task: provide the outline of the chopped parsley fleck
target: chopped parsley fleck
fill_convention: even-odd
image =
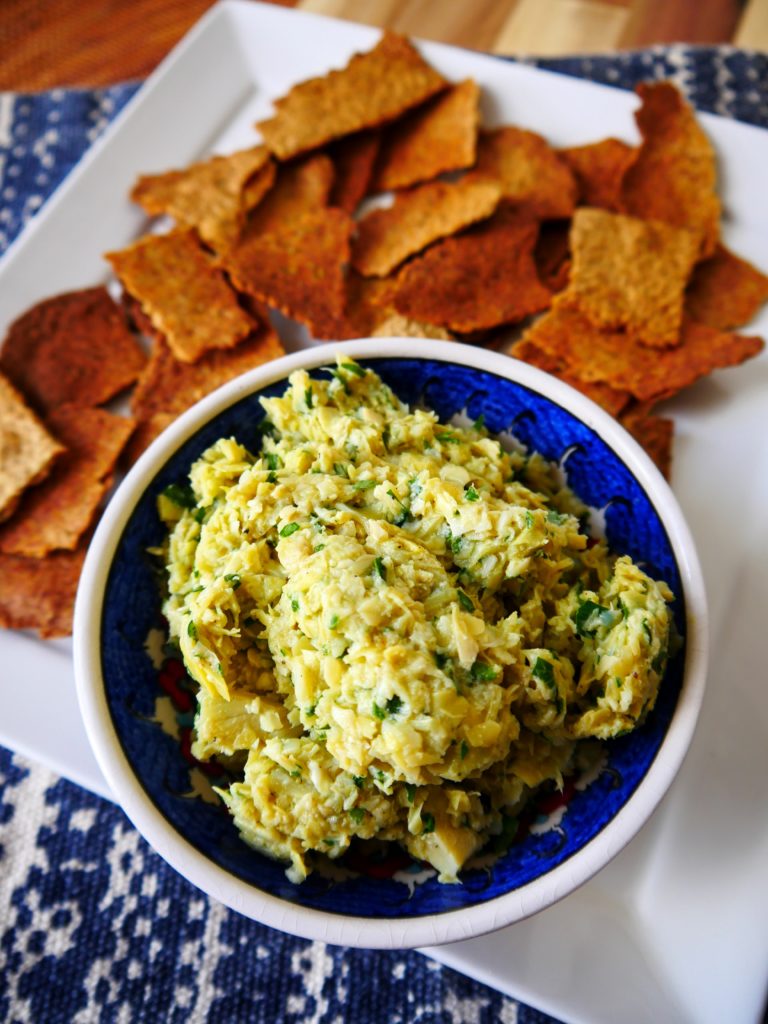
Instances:
[[[642,621],[642,626],[645,637],[649,644],[652,642],[652,635],[648,621],[645,617]]]
[[[269,470],[274,471],[280,468],[280,458],[274,453],[265,453],[264,458],[265,461]]]
[[[469,751],[469,747],[466,740],[462,740],[460,746],[460,759],[463,760],[465,759]]]
[[[345,377],[339,370],[333,368],[329,370],[331,376],[337,380],[341,385],[346,395],[350,395],[351,393],[349,386]]]
[[[324,838],[323,841],[326,845],[331,846],[331,847],[336,845],[336,840],[333,838],[327,837],[329,838]]]
[[[302,777],[302,772],[300,768],[297,768],[289,772],[291,778],[297,779]]]
[[[188,624],[187,631],[188,636],[195,641],[198,637],[198,633],[196,625],[194,620],[190,620]]]
[[[594,637],[598,627],[603,626],[609,628],[614,625],[619,613],[592,601],[588,600],[581,603],[573,616],[573,620],[578,635],[584,637]]]
[[[533,528],[535,520],[533,514],[530,510],[525,510],[525,523],[527,528],[529,529]]]
[[[274,471],[269,471],[267,475],[267,482],[274,484],[278,482],[276,474]]]
[[[556,686],[553,667],[551,663],[545,659],[538,656],[532,668],[532,674],[535,678],[539,679],[552,688]]]
[[[342,368],[348,372],[360,377],[364,377],[367,371],[356,363],[350,361],[341,364]]]
[[[461,589],[457,589],[457,593],[458,601],[464,611],[471,613],[475,612],[475,606],[473,600]]]
[[[417,788],[415,784],[406,783],[405,788],[407,800],[409,804],[413,804]]]
[[[380,706],[374,701],[372,705],[372,709],[373,715],[378,719],[383,721],[386,717],[387,713],[385,708]]]
[[[362,789],[364,785],[364,778],[359,776],[352,776],[354,784],[358,789]]]
[[[547,521],[553,524],[560,525],[566,521],[568,517],[564,514],[559,513],[555,510],[551,509],[547,513]]]
[[[195,508],[192,514],[195,521],[202,524],[209,510],[209,507],[199,507]]]
[[[333,630],[337,627],[339,622],[339,618],[338,614],[334,613],[331,617],[329,621],[329,628]]]
[[[176,483],[171,483],[160,493],[173,503],[182,508],[191,509],[195,507],[197,503],[193,492],[190,486]]]
[[[344,463],[334,463],[333,467],[334,473],[338,476],[349,479],[349,473],[347,467]]]
[[[427,812],[422,814],[422,834],[428,834],[435,831],[435,819],[433,814]]]
[[[408,506],[390,489],[387,492],[388,496],[390,497],[399,504],[401,511],[393,521],[393,525],[401,526],[406,522],[412,520],[413,516]]]
[[[316,704],[312,704],[307,707],[305,713],[308,718],[315,717],[316,713]]]
[[[295,597],[291,597],[291,608],[293,612],[298,612],[299,608],[299,600]]]
[[[473,679],[480,681],[491,681],[497,678],[498,670],[495,666],[476,660],[471,667],[470,674]]]
[[[436,440],[442,443],[457,444],[461,444],[461,438],[454,434],[449,432],[443,432],[434,435]]]
[[[358,480],[353,483],[353,487],[355,490],[362,491],[368,490],[374,488],[376,485],[377,481],[369,479],[364,480]]]
[[[485,430],[485,419],[484,414],[481,413],[476,419],[473,424],[473,429],[476,431],[481,432]]]
[[[366,812],[364,808],[354,807],[349,810],[349,814],[353,821],[357,824],[361,824],[365,816]]]
[[[374,560],[373,567],[375,574],[379,576],[382,581],[386,581],[386,571],[381,557],[377,556]]]
[[[465,497],[467,501],[474,502],[478,501],[480,496],[479,492],[476,489],[473,484],[469,484],[465,489]]]
[[[229,574],[225,574],[224,579],[227,582],[231,583],[232,587],[232,590],[237,590],[241,586],[242,580],[239,574],[235,573],[231,573]]]
[[[398,695],[395,695],[387,700],[385,706],[387,714],[392,715],[396,715],[399,711],[403,703],[401,699]]]
[[[313,408],[314,404],[314,399],[312,387],[308,386],[306,389],[304,394],[305,404],[308,410]]]
[[[288,537],[290,536],[300,529],[300,524],[296,522],[292,522],[285,525],[279,532],[281,537]]]

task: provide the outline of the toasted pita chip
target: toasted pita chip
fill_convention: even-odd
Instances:
[[[149,437],[149,428],[142,426],[154,417],[164,414],[175,417],[221,385],[255,367],[285,354],[278,337],[271,325],[266,325],[231,349],[210,351],[194,364],[182,363],[175,359],[168,346],[162,338],[157,339],[148,364],[132,397],[131,411],[140,421],[139,431]]]
[[[385,134],[374,180],[374,191],[383,191],[400,189],[433,179],[445,172],[467,168],[475,162],[478,125],[480,88],[473,80],[467,80],[442,93],[390,127]]]
[[[557,219],[570,217],[574,209],[578,191],[575,179],[568,165],[548,144],[544,138],[535,133],[513,127],[503,127],[490,131],[482,131],[479,136],[475,169],[466,177],[487,177],[499,182],[503,198],[514,203],[519,210],[539,219]]]
[[[588,207],[575,210],[570,238],[573,259],[568,288],[562,300],[577,307],[597,326],[626,329],[633,337],[652,347],[667,347],[678,344],[683,313],[684,291],[697,255],[697,242],[692,234],[659,221],[649,221]]]
[[[271,159],[267,164],[254,174],[245,185],[243,193],[243,205],[246,211],[249,211],[258,205],[274,184],[277,174],[277,165]]]
[[[509,354],[554,375],[585,395],[612,415],[617,416],[627,405],[631,398],[629,392],[619,390],[600,382],[584,382],[566,371],[561,360],[538,348],[528,337],[514,344]]]
[[[642,401],[658,401],[671,396],[713,370],[739,364],[759,353],[765,345],[761,338],[725,333],[689,320],[683,320],[680,345],[666,349],[651,349],[622,332],[598,329],[581,313],[556,300],[552,308],[527,331],[523,338],[560,361],[567,372],[586,382],[603,382],[619,390],[626,390]]]
[[[371,332],[369,336],[388,338],[405,337],[422,338],[440,340],[456,340],[454,336],[443,328],[432,324],[422,323],[397,314],[388,317],[376,325]]]
[[[543,222],[540,226],[539,234],[533,254],[540,280],[554,294],[567,288],[571,269],[570,232],[571,222],[566,220]]]
[[[4,375],[0,374],[0,521],[9,517],[16,507],[23,492],[30,486],[41,481],[49,473],[55,459],[66,450],[46,429],[43,424],[27,405],[22,396],[11,384]]]
[[[497,205],[500,197],[499,185],[487,180],[468,181],[464,180],[454,184],[431,182],[399,195],[391,207],[375,210],[358,222],[358,234],[353,246],[352,261],[354,267],[365,276],[385,276],[410,256],[421,251],[432,243],[490,215]]]
[[[520,217],[512,208],[504,207],[484,223],[458,236],[442,241],[404,268],[400,276],[394,298],[394,304],[399,313],[417,321],[436,324],[453,331],[472,332],[522,320],[528,315],[548,308],[552,295],[540,282],[532,255],[538,232],[538,224]]]
[[[768,277],[751,264],[719,245],[712,257],[696,266],[687,291],[685,301],[686,312],[697,321],[722,330],[728,330],[749,323],[768,299]]]
[[[636,120],[643,138],[635,159],[624,175],[622,186],[622,210],[638,217],[659,220],[693,232],[700,244],[700,258],[713,253],[719,236],[720,202],[716,193],[716,162],[713,148],[691,109],[678,90],[671,82],[641,83],[636,90],[642,101]]]
[[[595,143],[582,146],[565,148],[557,151],[573,172],[579,189],[579,201],[585,205],[617,212],[621,211],[621,188],[624,175],[627,169],[636,157],[636,148],[614,138],[606,138]]]
[[[137,378],[146,360],[143,352],[130,332],[120,309],[102,286],[55,296],[34,306],[11,324],[0,354],[0,368],[35,407],[42,411],[73,402],[83,406],[102,404],[130,386]]]
[[[311,326],[314,321],[322,322],[340,317],[344,308],[344,267],[348,263],[353,222],[347,214],[335,207],[308,213],[281,228],[279,232],[255,236],[233,248],[221,261],[238,289],[295,319]]]
[[[28,558],[0,553],[0,627],[14,629],[36,629],[44,639],[71,635],[74,606],[78,583],[88,544],[84,541],[76,550],[55,552],[44,558]]]
[[[269,151],[262,145],[223,156],[215,156],[205,161],[193,164],[183,170],[174,170],[162,174],[141,176],[133,188],[130,197],[151,215],[166,214],[172,216],[181,227],[195,227],[202,238],[217,249],[232,243],[237,237],[243,222],[246,208],[244,195],[247,182],[271,161]]]
[[[374,49],[366,53],[355,55],[343,70],[305,81],[293,87],[288,94],[275,102],[275,116],[257,125],[267,146],[279,159],[283,160],[323,145],[334,139],[391,121],[446,87],[447,81],[427,64],[406,38],[386,31]]]
[[[335,178],[329,200],[330,205],[338,207],[350,214],[354,214],[360,202],[369,192],[377,156],[380,148],[381,136],[378,130],[358,132],[333,144],[328,151],[335,169]]]
[[[243,243],[260,234],[277,232],[305,214],[314,212],[319,208],[327,206],[334,181],[334,165],[326,154],[316,154],[280,167],[273,186],[261,203],[251,212],[241,236]]]
[[[57,549],[73,550],[94,519],[98,506],[111,484],[115,464],[133,429],[133,420],[112,415],[104,410],[65,405],[50,412],[45,425],[66,445],[66,450],[45,480],[25,493],[15,513],[0,529],[0,551],[9,554],[40,558]]]
[[[155,328],[165,335],[176,358],[186,362],[194,362],[210,349],[231,347],[250,333],[254,326],[253,322],[239,306],[236,296],[210,258],[201,248],[193,230],[183,229],[160,236],[146,236],[124,250],[105,254],[126,290],[138,300]]]
[[[634,437],[653,460],[665,478],[669,481],[671,470],[674,424],[673,420],[653,414],[648,405],[638,404],[626,410],[619,418],[621,423]]]

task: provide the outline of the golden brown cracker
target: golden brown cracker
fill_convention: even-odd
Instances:
[[[419,252],[432,243],[490,215],[497,205],[500,197],[500,189],[496,183],[486,180],[469,181],[463,180],[453,184],[442,182],[431,182],[398,195],[390,208],[374,210],[358,222],[358,233],[352,249],[352,265],[364,276],[385,276],[410,256]]]
[[[751,264],[737,256],[722,245],[718,245],[713,255],[696,266],[687,290],[685,300],[686,312],[697,321],[722,330],[728,330],[749,323],[768,299],[768,277]]]
[[[17,506],[23,492],[30,486],[41,481],[50,471],[55,459],[64,452],[64,446],[52,436],[6,377],[0,373],[0,521],[8,518]]]
[[[652,347],[668,347],[678,343],[683,313],[684,291],[697,255],[697,241],[690,232],[675,228],[661,221],[650,221],[589,207],[581,207],[574,212],[570,240],[572,263],[568,287],[562,299],[577,307],[597,326],[626,329],[633,337]]]
[[[148,364],[132,396],[131,411],[140,420],[139,431],[145,422],[163,414],[177,416],[216,388],[255,367],[285,354],[279,339],[271,325],[266,325],[231,349],[210,351],[194,364],[182,363],[175,359],[168,346],[161,337],[157,339]]]
[[[541,224],[533,254],[540,280],[551,292],[556,293],[566,289],[571,271],[570,230],[570,220],[546,221]]]
[[[255,236],[235,247],[221,261],[238,289],[281,311],[286,315],[311,326],[314,321],[322,322],[342,316],[345,298],[344,269],[349,260],[350,244],[354,221],[341,209],[329,208],[307,213],[273,233]]]
[[[690,320],[683,320],[680,345],[666,349],[650,349],[623,332],[599,329],[579,311],[566,306],[558,298],[550,310],[527,331],[524,338],[561,362],[567,372],[588,383],[601,381],[618,390],[626,390],[642,401],[658,401],[671,396],[716,369],[736,365],[758,354],[765,345],[761,338],[721,332]]]
[[[448,89],[397,122],[386,130],[373,184],[373,191],[384,191],[400,189],[433,179],[445,172],[460,170],[471,166],[475,162],[479,114],[480,89],[475,81],[468,79]]]
[[[330,205],[338,207],[351,215],[354,214],[360,202],[369,192],[377,156],[379,152],[381,139],[380,132],[376,130],[370,130],[357,133],[340,140],[329,148],[328,153],[334,165],[335,177],[329,200]]]
[[[315,154],[309,157],[296,160],[279,168],[274,184],[263,200],[252,211],[242,232],[242,241],[246,242],[254,236],[279,231],[306,213],[312,213],[328,204],[334,181],[334,165],[326,154]]]
[[[519,210],[539,219],[561,219],[571,216],[576,203],[577,187],[575,179],[568,165],[549,145],[544,138],[536,133],[513,127],[503,127],[489,131],[481,131],[478,140],[476,166],[468,177],[487,177],[499,182],[504,199],[513,202]]]
[[[183,169],[166,172],[162,174],[141,176],[132,189],[131,198],[152,215],[165,214],[173,217],[180,226],[196,228],[202,239],[217,249],[232,243],[238,236],[246,211],[245,191],[247,183],[271,162],[269,151],[263,146],[256,146],[224,156],[217,155]]]
[[[126,469],[132,465],[149,446],[178,416],[174,413],[159,412],[151,414],[147,419],[138,422],[122,454],[121,465]],[[175,361],[177,366],[188,366],[191,364],[181,364]]]
[[[636,156],[636,149],[621,140],[609,137],[594,143],[581,146],[571,147],[558,150],[559,155],[565,160],[575,177],[579,191],[579,202],[587,206],[596,207],[617,212],[621,211],[621,190],[624,174]]]
[[[211,259],[201,247],[192,229],[179,229],[165,235],[143,237],[126,249],[105,254],[126,290],[139,302],[155,328],[165,336],[176,358],[186,362],[194,362],[210,349],[231,347],[250,333],[254,324],[238,304],[237,297]]]
[[[36,409],[43,411],[68,402],[88,406],[104,403],[131,385],[142,370],[146,357],[129,330],[122,312],[103,286],[54,296],[33,306],[11,324],[0,354],[0,368]]]
[[[618,419],[638,442],[652,459],[667,480],[670,480],[674,426],[673,420],[652,413],[650,407],[642,404],[636,404],[625,411]]]
[[[631,398],[629,392],[618,390],[601,382],[585,382],[564,369],[564,364],[561,360],[541,349],[527,336],[512,347],[510,355],[529,363],[557,377],[585,395],[612,415],[617,416],[627,405]]]
[[[93,521],[99,506],[110,485],[115,464],[133,429],[134,421],[113,415],[101,409],[65,405],[49,412],[46,424],[67,449],[44,481],[26,492],[13,516],[0,527],[0,552],[38,559],[58,549],[73,550]]]
[[[433,324],[423,323],[401,315],[397,313],[393,313],[378,322],[370,332],[370,336],[388,338],[405,337],[422,338],[440,340],[456,340],[454,336],[444,328]]]
[[[36,629],[44,639],[71,635],[75,598],[88,543],[84,542],[73,551],[57,551],[43,558],[28,558],[0,553],[0,578],[4,584],[0,587],[0,627],[15,629]]]
[[[692,109],[672,82],[640,83],[636,90],[643,104],[635,116],[643,139],[634,160],[624,175],[622,186],[622,203],[624,211],[638,217],[659,220],[690,231],[696,236],[700,246],[699,256],[704,257],[713,252],[719,236],[720,202],[716,192],[716,159],[712,145],[698,122]]]
[[[281,160],[312,150],[340,137],[389,122],[448,86],[446,80],[427,63],[408,40],[397,34],[386,32],[371,51],[353,56],[345,68],[300,83],[274,103],[275,115],[257,125],[267,146]]]
[[[512,208],[504,207],[484,223],[460,235],[438,243],[403,269],[400,275],[394,297],[394,304],[399,313],[414,320],[434,324],[459,332],[472,332],[522,320],[530,314],[548,308],[552,294],[540,283],[533,257],[533,250],[538,233],[537,223],[521,218]]]

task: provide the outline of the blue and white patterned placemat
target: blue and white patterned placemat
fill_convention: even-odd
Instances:
[[[366,1024],[383,1021],[395,1024],[544,1024],[553,1019],[414,953],[348,950],[293,938],[251,922],[201,895],[152,852],[117,807],[0,748],[0,1020],[13,1024],[185,1022],[240,1024]],[[0,254],[139,87],[135,82],[98,90],[56,90],[40,94],[0,94]],[[675,46],[605,57],[541,60],[531,62],[549,69],[626,88],[646,79],[672,78],[698,108],[768,127],[768,56],[727,47],[693,48]]]

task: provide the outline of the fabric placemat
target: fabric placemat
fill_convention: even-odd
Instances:
[[[296,939],[246,919],[204,896],[178,875],[150,849],[117,807],[0,747],[0,1017],[1,1021],[88,1024],[92,1022],[247,1022],[251,1024],[365,1024],[382,1021],[392,1024],[546,1024],[554,1019],[413,952],[352,950]],[[96,90],[56,90],[36,94],[0,93],[0,254],[4,251],[110,121],[134,94],[141,83],[127,83]],[[768,55],[731,48],[670,46],[616,55],[527,61],[540,67],[625,88],[650,79],[672,78],[696,107],[768,128]]]

